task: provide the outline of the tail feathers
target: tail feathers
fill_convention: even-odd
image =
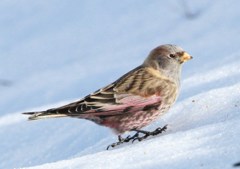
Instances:
[[[67,115],[65,114],[50,114],[50,113],[46,111],[43,111],[39,112],[26,112],[21,114],[27,115],[31,115],[27,118],[30,120],[36,120],[48,118],[64,117]]]

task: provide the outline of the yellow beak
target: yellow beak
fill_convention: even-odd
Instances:
[[[186,52],[184,52],[181,58],[180,59],[180,60],[182,63],[187,61],[193,58],[193,57]]]

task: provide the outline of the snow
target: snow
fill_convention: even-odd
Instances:
[[[182,1],[173,0],[167,1],[103,1],[34,1],[24,0],[20,1],[0,1],[0,8],[0,71],[0,88],[1,92],[0,103],[0,168],[58,169],[99,168],[109,169],[122,168],[136,169],[145,168],[155,169],[162,168],[180,169],[191,168],[217,169],[221,168],[228,169],[232,168],[235,163],[240,162],[240,60],[239,38],[240,30],[239,18],[240,14],[239,8],[240,2],[235,0],[209,1],[211,0],[193,1],[188,0]],[[152,48],[165,43],[179,44],[195,58],[184,65],[182,78],[181,93],[175,105],[166,115],[144,129],[151,130],[168,123],[168,130],[162,134],[140,142],[128,143],[107,151],[106,147],[118,138],[108,129],[97,125],[89,121],[69,118],[29,121],[20,112],[46,109],[63,105],[76,100],[104,86],[141,63]]]

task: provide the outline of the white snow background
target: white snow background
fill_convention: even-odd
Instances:
[[[233,164],[240,162],[240,9],[240,1],[236,0],[177,0],[161,1],[157,0],[147,1],[131,0],[113,1],[87,0],[78,1],[64,0],[35,1],[27,0],[1,0],[0,5],[0,153],[0,169],[17,168],[46,169],[115,169],[119,168],[130,169],[220,169],[227,169],[234,168]],[[141,142],[129,143],[106,151],[106,146],[116,141],[117,137],[107,128],[98,126],[91,122],[84,120],[68,118],[33,121],[27,121],[27,117],[22,115],[21,112],[46,109],[62,105],[78,99],[112,82],[125,73],[142,63],[150,50],[159,45],[169,43],[180,45],[195,58],[183,66],[181,91],[180,96],[172,109],[163,117],[145,129],[150,130],[168,124],[168,129],[164,134],[153,137]]]

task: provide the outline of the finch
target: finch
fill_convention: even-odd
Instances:
[[[139,66],[124,75],[114,82],[81,99],[80,100],[60,107],[49,109],[45,111],[30,112],[22,113],[24,114],[31,115],[28,120],[36,120],[45,118],[62,117],[71,117],[90,120],[97,124],[111,128],[115,133],[119,135],[127,131],[135,131],[144,133],[144,131],[140,129],[149,124],[161,116],[165,114],[174,103],[179,93],[181,72],[183,63],[193,58],[180,47],[172,44],[167,44],[159,46],[152,50],[143,63]],[[119,136],[119,142],[126,142],[130,140],[124,140]],[[113,147],[116,145],[110,145]]]

